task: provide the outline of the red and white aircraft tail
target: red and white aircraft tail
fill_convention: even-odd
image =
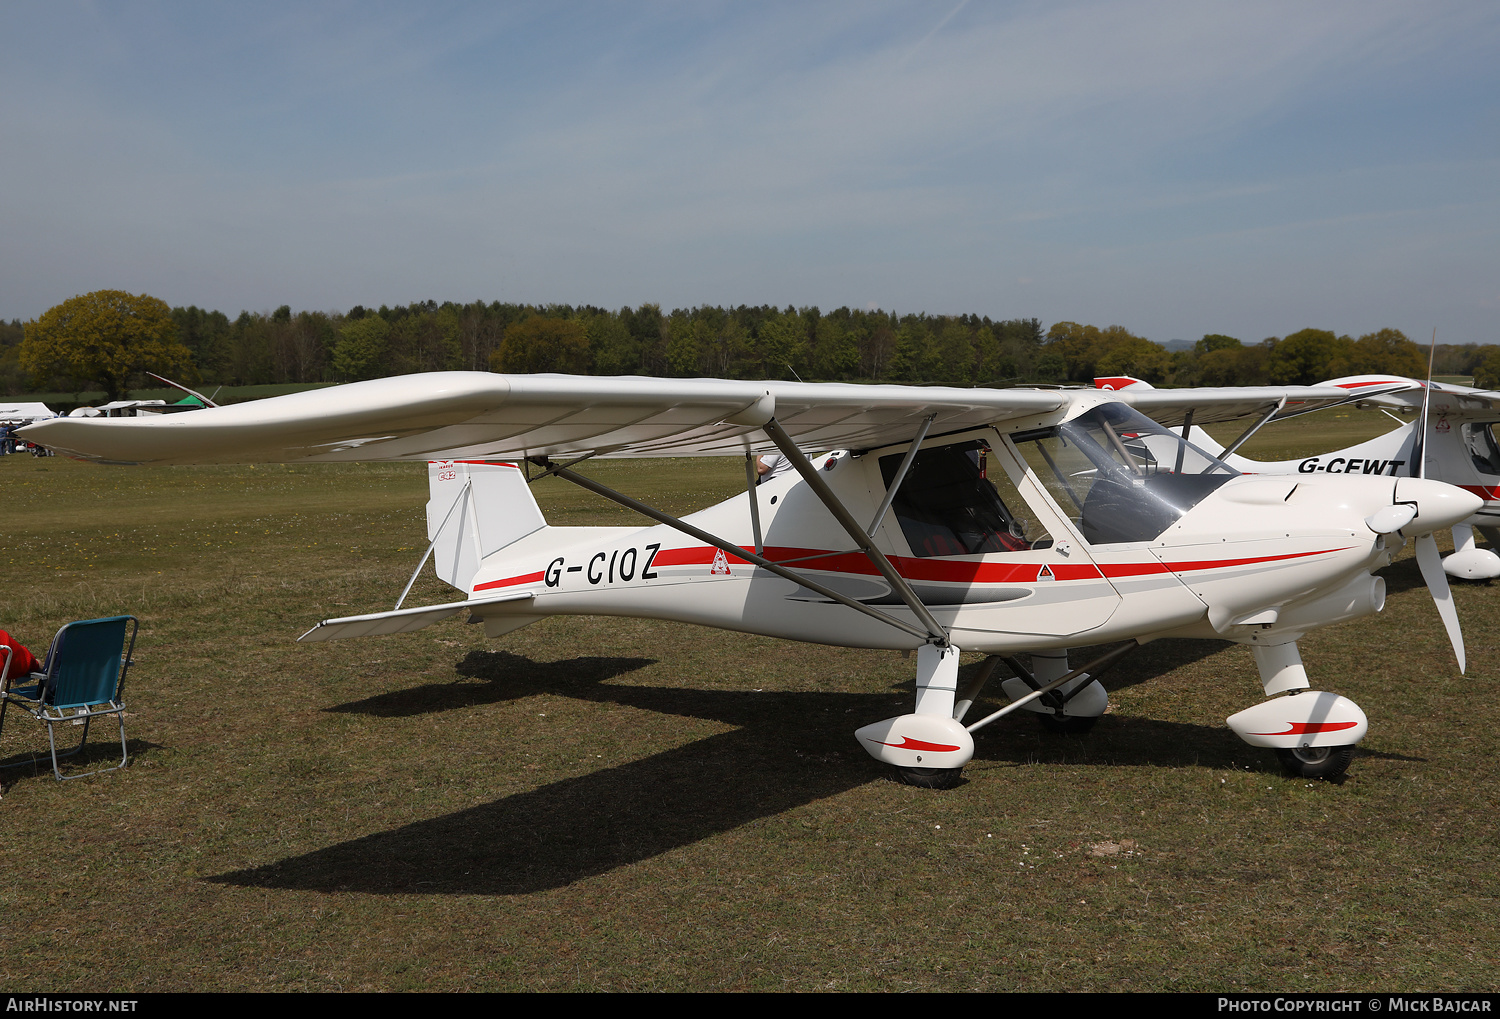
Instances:
[[[428,540],[433,543],[432,553],[437,577],[467,594],[472,588],[472,581],[484,559],[547,526],[523,473],[514,463],[446,460],[428,463],[429,499],[426,507]]]

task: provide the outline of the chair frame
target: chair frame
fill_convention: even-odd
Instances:
[[[133,651],[140,622],[135,616],[123,615],[70,622],[60,628],[53,640],[42,671],[31,673],[28,678],[37,682],[23,689],[36,692],[34,696],[11,689],[10,669],[11,651],[6,646],[4,667],[0,669],[0,733],[3,729],[6,710],[12,702],[34,719],[47,726],[52,767],[56,780],[64,781],[117,770],[127,766],[129,758],[123,719],[126,707],[122,697],[126,675],[133,662]],[[112,622],[118,620],[128,620],[130,625],[129,639],[125,644],[111,698],[107,700],[60,705],[50,704],[48,698],[55,684],[55,676],[61,657],[57,649],[67,650],[63,635],[72,627],[90,623]],[[58,765],[59,759],[71,757],[84,750],[92,718],[114,714],[119,726],[122,757],[118,765],[73,775],[63,775]],[[83,734],[74,749],[58,753],[54,727],[64,723],[83,726]],[[0,765],[0,769],[34,765],[45,758],[36,752],[28,760]]]

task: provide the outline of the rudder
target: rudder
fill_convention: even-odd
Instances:
[[[429,500],[427,504],[428,540],[434,542],[433,557],[438,578],[466,593],[484,558],[547,525],[521,470],[513,464],[476,461],[429,461]]]

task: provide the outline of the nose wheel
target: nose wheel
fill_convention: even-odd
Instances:
[[[1067,735],[1081,735],[1090,732],[1098,720],[1098,716],[1059,715],[1048,713],[1037,713],[1036,716],[1043,729],[1051,733]]]
[[[1303,747],[1288,749],[1276,749],[1277,756],[1284,770],[1293,777],[1324,779],[1332,779],[1343,775],[1353,760],[1354,745],[1337,746]]]
[[[945,790],[956,787],[961,782],[962,768],[942,768],[896,767],[897,776],[902,783],[921,788]]]

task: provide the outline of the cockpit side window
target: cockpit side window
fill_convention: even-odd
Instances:
[[[1474,467],[1482,474],[1500,476],[1500,445],[1496,442],[1495,429],[1500,426],[1500,422],[1464,424],[1462,428],[1462,436]]]
[[[920,450],[901,484],[891,508],[914,555],[924,557],[1018,551],[1031,548],[1024,523],[1013,516],[980,466],[986,451],[982,442],[971,441]],[[905,454],[892,454],[879,458],[884,484],[889,490]]]

